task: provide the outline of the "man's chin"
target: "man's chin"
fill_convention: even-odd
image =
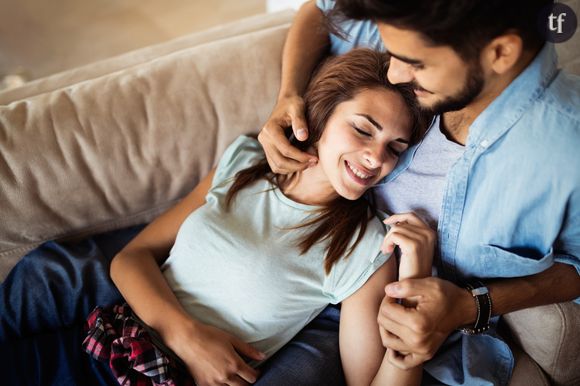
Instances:
[[[419,105],[422,110],[430,114],[437,115],[442,114],[446,112],[457,111],[464,109],[470,102],[465,100],[460,101],[458,100],[446,100],[431,102],[423,102],[418,98]]]

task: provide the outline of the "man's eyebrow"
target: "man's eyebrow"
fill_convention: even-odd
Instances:
[[[423,63],[422,61],[415,59],[413,59],[406,57],[394,54],[392,53],[393,52],[387,51],[389,55],[403,62],[413,65],[422,65]]]

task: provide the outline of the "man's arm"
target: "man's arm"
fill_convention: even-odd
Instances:
[[[297,139],[304,140],[308,137],[308,129],[304,114],[303,94],[314,69],[329,47],[329,33],[326,27],[324,14],[317,6],[314,0],[311,0],[303,5],[298,12],[288,34],[283,51],[281,85],[276,106],[261,132],[258,138],[264,148],[269,164],[274,172],[285,174],[304,169],[309,166],[309,161],[316,163],[316,158],[293,147],[285,136],[284,129],[291,127]]]
[[[394,364],[403,368],[412,367],[431,358],[451,332],[462,326],[474,324],[477,312],[474,299],[469,292],[448,281],[438,278],[402,280],[386,286],[386,292],[389,297],[396,298],[416,297],[418,302],[417,306],[409,308],[385,300],[382,304],[379,319],[380,326],[388,332],[383,340],[387,347],[403,352],[410,352],[414,355],[393,359]],[[500,315],[526,308],[574,300],[580,296],[580,277],[574,267],[566,264],[555,263],[552,267],[538,274],[525,277],[495,280],[486,283],[489,290],[493,305],[492,310],[494,315]]]

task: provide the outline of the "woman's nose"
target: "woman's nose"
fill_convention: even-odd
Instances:
[[[384,149],[380,146],[373,146],[375,147],[370,147],[366,149],[364,157],[365,161],[367,165],[370,169],[374,169],[379,167],[382,165],[384,157]]]
[[[411,82],[414,78],[413,72],[411,66],[407,63],[403,62],[397,58],[391,57],[389,67],[387,74],[387,77],[390,82],[394,84],[405,83]]]

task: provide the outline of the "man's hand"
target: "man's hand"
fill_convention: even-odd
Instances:
[[[402,369],[408,369],[416,366],[432,358],[449,334],[460,326],[472,323],[476,314],[475,303],[468,292],[448,281],[433,277],[418,279],[408,279],[392,283],[385,287],[386,296],[381,305],[378,318],[379,327],[383,344],[386,348],[407,355],[399,355],[392,353],[389,357],[390,363]],[[411,307],[407,307],[396,302],[396,298],[401,299],[412,298],[415,305]]]
[[[200,323],[196,323],[179,330],[167,341],[168,345],[186,364],[197,385],[202,386],[224,385],[237,386],[244,386],[254,383],[258,376],[258,371],[246,364],[241,355],[257,360],[263,360],[265,356],[253,347],[234,336],[217,328]]]
[[[302,142],[308,138],[308,130],[304,114],[304,103],[301,97],[294,96],[279,99],[270,117],[259,134],[258,139],[264,149],[268,163],[274,173],[283,174],[287,174],[305,169],[316,164],[317,158],[310,154],[303,152],[291,145],[285,134],[285,128],[291,127],[295,137]]]

